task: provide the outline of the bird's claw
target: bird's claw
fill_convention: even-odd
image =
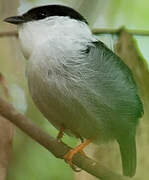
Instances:
[[[65,163],[66,161],[75,172],[80,172],[81,170],[82,169],[78,169],[72,162],[72,159],[75,154],[76,154],[72,148],[67,154],[66,152],[66,155],[64,157]]]

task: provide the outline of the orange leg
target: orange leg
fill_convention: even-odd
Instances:
[[[61,140],[63,137],[65,128],[63,124],[60,128],[59,132],[57,136],[57,140],[60,141],[61,141]]]
[[[82,153],[84,151],[82,151],[86,146],[92,142],[92,139],[90,139],[86,141],[77,146],[75,149],[72,149],[67,153],[66,154],[64,157],[65,161],[69,163],[68,164],[72,167],[73,167],[72,160],[73,157],[76,153],[81,152]]]

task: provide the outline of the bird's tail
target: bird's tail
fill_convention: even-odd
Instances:
[[[126,136],[128,137],[126,138],[127,137],[123,138],[122,138],[118,140],[117,140],[119,144],[121,155],[122,164],[123,170],[123,174],[124,176],[128,176],[131,177],[135,175],[136,169],[136,147],[135,136],[131,137]]]

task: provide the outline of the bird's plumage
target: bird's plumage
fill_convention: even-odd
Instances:
[[[59,126],[66,123],[69,129],[75,129],[81,132],[76,132],[81,136],[88,138],[91,136],[87,131],[90,123],[94,126],[89,128],[93,128],[96,136],[99,134],[99,140],[103,138],[105,140],[114,139],[118,136],[123,136],[134,129],[138,123],[138,119],[141,117],[143,110],[141,101],[139,99],[136,85],[132,77],[132,73],[119,57],[117,56],[100,42],[92,43],[92,45],[86,47],[88,52],[83,51],[79,52],[81,61],[79,62],[73,61],[73,57],[62,64],[61,58],[59,61],[59,67],[53,67],[51,61],[58,61],[58,59],[55,60],[53,56],[50,60],[49,56],[43,56],[47,59],[42,58],[42,62],[33,56],[31,58],[28,63],[27,74],[29,81],[29,86],[34,100],[39,102],[39,110],[43,101],[45,106],[46,106],[44,114],[48,114],[50,112],[60,112],[56,115],[61,119]],[[46,115],[50,121],[52,118],[48,115]],[[84,127],[85,129],[85,134],[82,135]],[[41,59],[39,51],[38,58]],[[113,71],[113,69],[117,69],[117,71]],[[85,127],[86,122],[89,123]],[[62,118],[64,113],[65,118]],[[40,88],[36,87],[40,86]]]

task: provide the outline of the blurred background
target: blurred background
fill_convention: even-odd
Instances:
[[[62,180],[84,179],[87,180],[95,179],[82,172],[79,174],[75,175],[66,163],[61,160],[57,159],[45,149],[31,139],[18,129],[17,128],[7,127],[11,125],[1,125],[1,120],[0,123],[0,132],[6,126],[6,128],[3,132],[3,135],[0,134],[0,154],[4,154],[0,158],[0,180]],[[4,18],[18,14],[21,14],[32,7],[52,3],[61,3],[72,7],[79,11],[88,21],[91,29],[98,28],[111,28],[116,29],[124,26],[129,29],[143,30],[141,31],[149,30],[149,0],[92,0],[23,0],[0,0],[0,32],[13,31],[16,27],[12,25],[1,22]],[[21,53],[18,41],[16,37],[0,37],[0,71],[4,76],[9,90],[10,96],[8,99],[21,113],[30,118],[42,128],[42,129],[56,137],[57,131],[40,113],[33,103],[28,92],[27,82],[25,76],[25,67],[26,61]],[[133,70],[139,86],[141,96],[143,100],[145,111],[144,117],[141,121],[137,136],[138,146],[138,167],[136,177],[133,178],[136,180],[145,180],[149,179],[148,168],[149,170],[149,160],[148,156],[149,148],[149,100],[148,74],[149,54],[148,48],[149,46],[149,36],[133,36],[135,40],[133,42],[135,47],[137,47],[135,60],[130,63]],[[101,159],[104,165],[121,174],[121,167],[119,157],[120,155],[116,144],[109,144],[107,145],[101,145],[101,147],[96,147],[92,145],[86,150],[89,154],[95,158]],[[114,49],[114,45],[119,38],[115,35],[100,35],[99,38],[107,44],[110,48]],[[78,143],[76,139],[71,138],[65,135],[64,140],[66,143],[73,147]],[[0,88],[1,95],[4,96],[2,89]],[[5,138],[9,139],[5,142],[1,143]]]

